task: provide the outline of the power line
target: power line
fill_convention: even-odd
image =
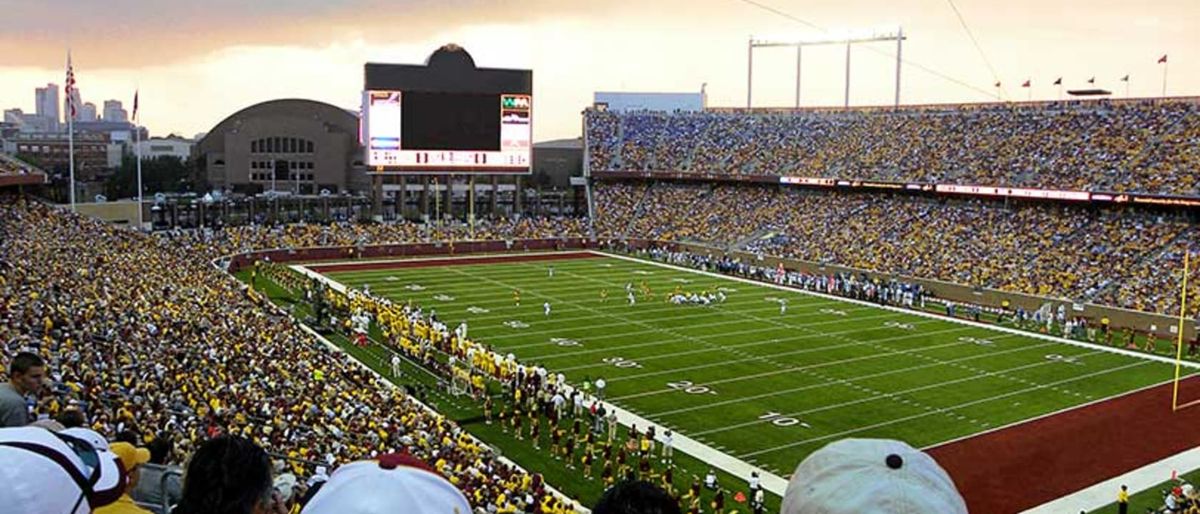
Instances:
[[[953,0],[946,0],[953,11],[960,24],[964,30],[987,67],[996,83],[1001,85],[999,86],[1002,95],[1007,96],[1003,84],[986,54],[981,46],[959,10]]]
[[[995,93],[971,84],[908,59],[900,58],[901,63],[925,72],[947,81],[967,88],[990,98],[1001,99]],[[755,0],[737,0],[739,1],[798,23],[829,34],[830,30],[826,28]],[[897,57],[894,53],[867,45],[865,49],[883,55],[891,59]]]
[[[809,21],[799,18],[780,10],[753,0],[739,0],[741,1],[785,18],[824,32],[828,32],[828,30]]]

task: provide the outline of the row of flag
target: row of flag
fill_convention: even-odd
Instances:
[[[1157,63],[1162,64],[1166,64],[1168,61],[1168,56],[1165,54],[1158,59]],[[1021,88],[1029,88],[1032,84],[1031,79],[1028,79],[1021,84]],[[1060,86],[1062,85],[1063,77],[1058,77],[1053,83],[1053,85]],[[1121,82],[1128,82],[1130,78],[1130,74],[1127,74],[1120,79]],[[1095,84],[1096,77],[1093,76],[1087,80],[1087,84]],[[993,86],[997,88],[1000,88],[1002,84],[999,80]]]

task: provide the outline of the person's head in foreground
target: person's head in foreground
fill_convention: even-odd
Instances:
[[[236,436],[220,436],[204,442],[192,456],[185,470],[182,497],[173,514],[268,514],[274,511],[272,472],[269,456],[263,449],[248,439]]]
[[[681,512],[678,502],[671,497],[667,492],[658,486],[645,481],[622,481],[607,490],[598,501],[592,509],[592,514],[677,514]]]
[[[948,474],[928,455],[900,441],[873,439],[846,439],[829,444],[805,458],[797,467],[788,484],[781,507],[781,514],[967,514],[966,504]]]
[[[23,514],[87,514],[98,508],[115,502],[123,491],[126,480],[119,458],[105,448],[98,448],[84,438],[32,427],[0,428],[0,512],[19,512]]]
[[[342,466],[335,470],[329,478],[303,509],[302,514],[434,514],[471,514],[472,510],[464,495],[452,484],[426,464],[407,454],[384,454],[373,460],[358,461]]]

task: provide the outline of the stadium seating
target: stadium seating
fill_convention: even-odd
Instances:
[[[1049,204],[1011,204],[973,200],[937,200],[921,197],[819,192],[773,186],[659,183],[653,185],[603,184],[597,188],[597,233],[603,237],[642,237],[743,246],[753,252],[1045,296],[1101,302],[1117,306],[1168,313],[1178,305],[1166,292],[1175,290],[1178,278],[1154,270],[1175,269],[1181,254],[1166,252],[1170,243],[1196,234],[1186,220],[1132,210],[1101,210]]]
[[[1002,104],[898,110],[780,113],[622,113],[587,111],[586,119],[590,168],[594,171],[651,171],[741,175],[781,175],[903,182],[940,183],[1184,195],[1200,195],[1194,170],[1200,166],[1200,104],[1192,101],[1147,101],[1139,102],[1053,103],[1014,107]]]
[[[129,432],[140,438],[164,433],[176,440],[173,463],[182,463],[200,442],[217,434],[241,435],[254,441],[271,453],[290,456],[292,471],[303,478],[315,473],[314,463],[341,464],[387,452],[405,450],[441,470],[479,507],[527,493],[542,498],[540,480],[499,461],[487,448],[474,444],[456,424],[419,407],[407,396],[380,383],[348,357],[320,346],[288,317],[274,313],[203,257],[256,246],[274,247],[355,241],[412,241],[418,234],[411,225],[338,227],[329,231],[315,227],[291,227],[278,231],[251,227],[201,235],[155,238],[43,205],[9,198],[0,203],[0,320],[1,362],[8,363],[19,349],[34,348],[47,360],[55,394],[45,395],[36,410],[52,417],[75,405],[89,414],[91,428],[110,438]],[[529,220],[489,225],[490,236],[557,234],[567,223]]]
[[[36,168],[22,161],[10,156],[0,153],[0,177],[13,176],[21,176],[36,173],[43,173]]]

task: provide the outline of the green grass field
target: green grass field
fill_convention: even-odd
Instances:
[[[517,357],[563,373],[574,383],[604,377],[608,383],[607,398],[625,408],[784,477],[807,454],[832,441],[849,437],[887,437],[926,447],[1171,379],[1173,368],[1167,364],[805,294],[615,258],[577,260],[464,265],[330,273],[330,278],[357,289],[368,283],[372,292],[434,309],[451,326],[467,320],[471,337]],[[672,305],[663,300],[677,285],[686,291],[724,288],[729,300],[714,306]],[[636,306],[627,303],[623,287],[645,281],[656,294],[654,301],[638,294]],[[521,290],[521,306],[513,305],[513,290]],[[551,303],[551,315],[543,313],[543,302]],[[601,301],[601,290],[608,290],[608,301]]]

